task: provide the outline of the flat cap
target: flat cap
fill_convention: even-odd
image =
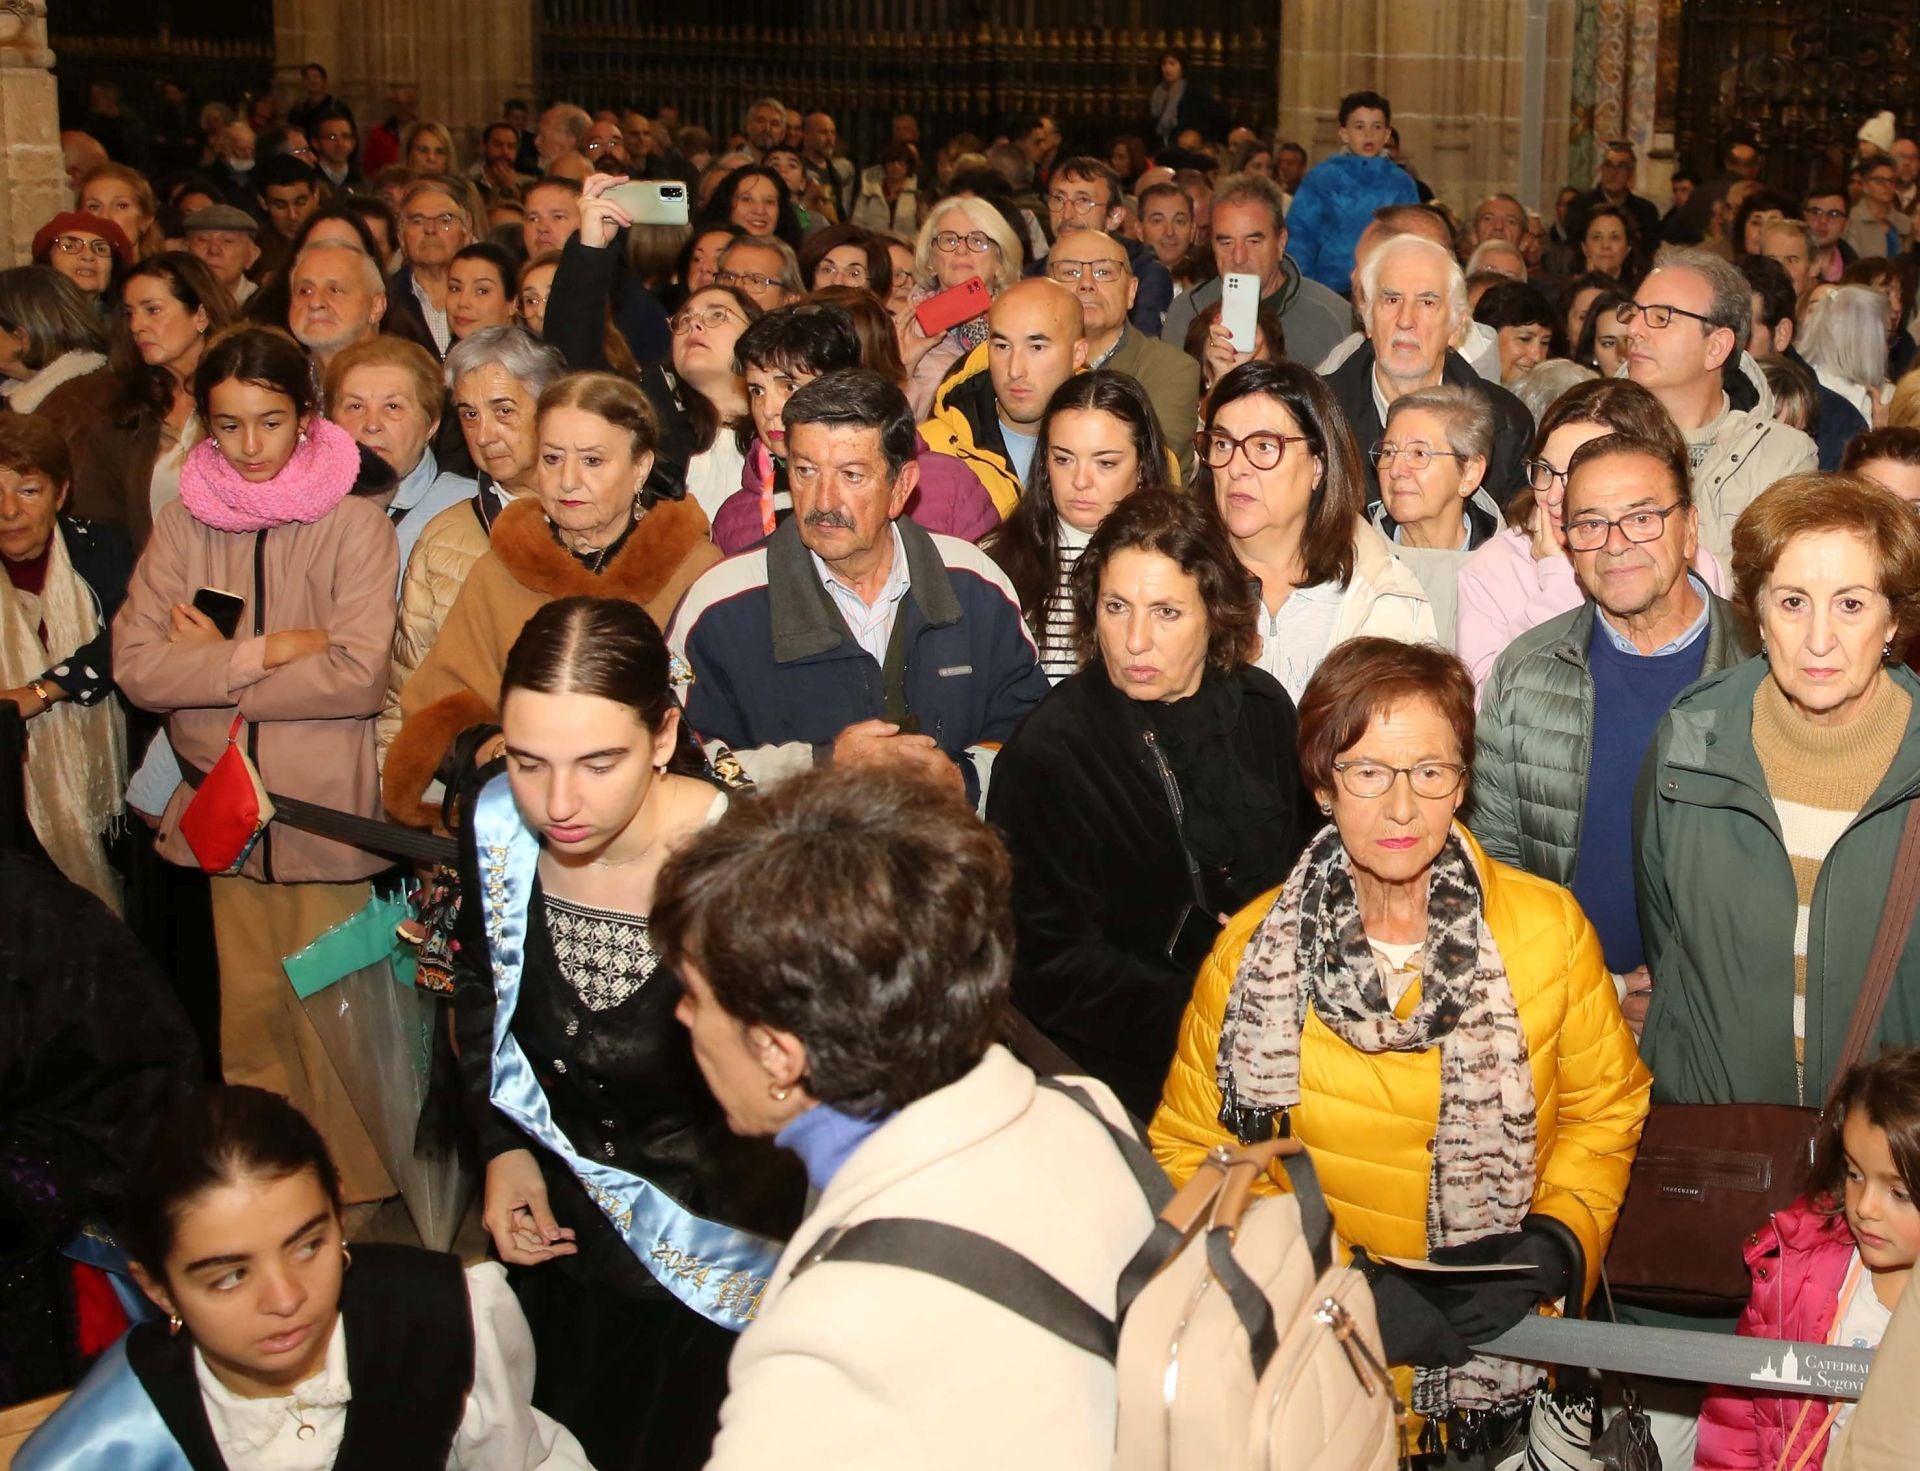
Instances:
[[[185,219],[183,228],[187,232],[222,230],[241,231],[252,237],[258,234],[258,222],[248,212],[231,205],[217,203],[200,208]]]

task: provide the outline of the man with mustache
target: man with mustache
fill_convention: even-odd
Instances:
[[[793,392],[782,411],[793,513],[762,545],[711,568],[687,593],[669,631],[669,644],[691,667],[695,679],[685,698],[686,719],[702,739],[728,746],[753,778],[763,781],[820,763],[908,766],[940,781],[959,783],[974,802],[983,801],[994,750],[1049,690],[1012,589],[998,567],[966,541],[927,532],[902,514],[920,482],[913,414],[902,391],[870,369],[848,368],[827,373]]]

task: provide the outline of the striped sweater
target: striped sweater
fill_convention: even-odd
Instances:
[[[1752,734],[1794,873],[1798,907],[1794,936],[1795,991],[1793,1025],[1797,1076],[1804,1071],[1807,955],[1811,898],[1827,855],[1883,780],[1899,748],[1909,718],[1911,697],[1890,680],[1882,679],[1880,688],[1857,718],[1843,726],[1814,724],[1794,711],[1774,679],[1762,679],[1755,693]]]

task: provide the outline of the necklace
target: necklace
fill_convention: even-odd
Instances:
[[[317,1434],[317,1427],[306,1419],[302,1412],[304,1408],[297,1398],[287,1408],[288,1413],[292,1416],[296,1424],[296,1438],[302,1441],[312,1440]]]

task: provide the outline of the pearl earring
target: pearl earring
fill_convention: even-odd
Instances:
[[[791,1093],[791,1088],[774,1085],[769,1085],[769,1095],[775,1102],[785,1102]]]
[[[168,1319],[170,1336],[177,1337],[183,1328],[183,1320],[177,1312],[169,1313]]]

